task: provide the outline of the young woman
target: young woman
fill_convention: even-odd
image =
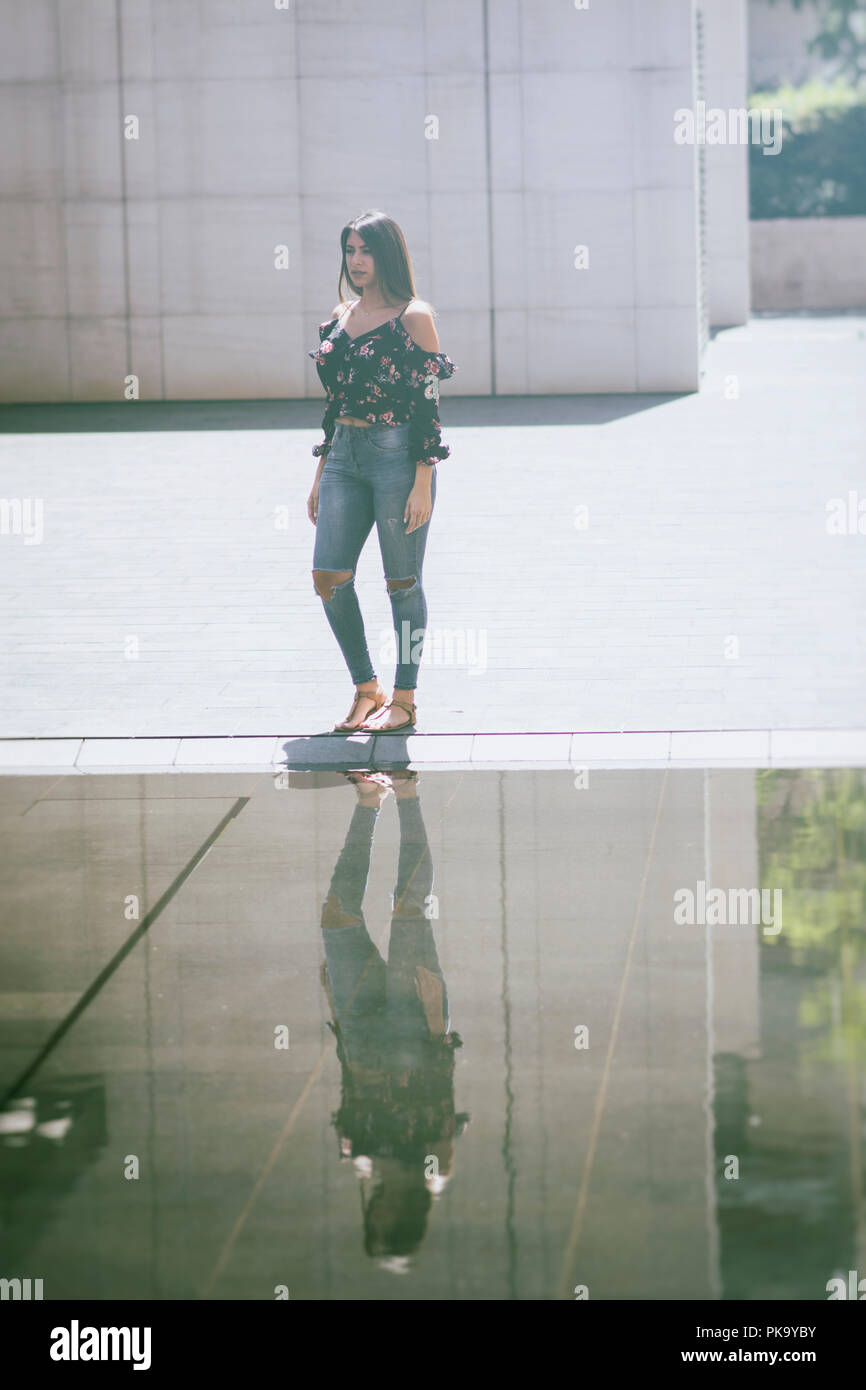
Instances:
[[[421,574],[429,524],[436,497],[436,461],[449,457],[450,449],[442,443],[438,411],[438,384],[458,369],[440,349],[431,307],[416,298],[412,268],[403,233],[390,217],[373,210],[348,223],[341,232],[342,262],[338,287],[340,299],[329,320],[319,325],[320,347],[311,353],[328,398],[323,419],[324,441],[312,449],[320,461],[306,511],[316,527],[313,582],[356,687],[348,717],[333,727],[339,731],[363,730],[384,734],[407,730],[416,724],[415,692],[428,615]],[[371,661],[354,583],[358,558],[375,522],[377,530],[397,640],[397,667],[391,700],[379,683]],[[358,297],[349,303],[344,300],[344,284]]]
[[[328,998],[341,1069],[341,1105],[332,1118],[338,1133],[341,1159],[351,1159],[360,1182],[365,1251],[387,1269],[404,1273],[425,1237],[431,1208],[455,1172],[455,1143],[470,1117],[455,1110],[455,1060],[463,1039],[451,1026],[449,997],[428,912],[434,885],[434,866],[419,797],[417,774],[402,770],[389,774],[347,773],[358,793],[345,841],[335,866],[321,916],[325,963],[321,978]],[[385,797],[394,791],[400,838],[387,959],[369,935],[363,905],[369,879],[375,831]]]

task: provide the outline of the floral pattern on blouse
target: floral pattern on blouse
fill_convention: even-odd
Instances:
[[[400,425],[409,422],[409,447],[411,462],[431,465],[450,456],[450,448],[442,442],[439,415],[439,382],[452,376],[458,369],[445,352],[427,352],[416,343],[398,317],[353,339],[335,318],[318,325],[320,347],[308,354],[314,360],[327,396],[322,424],[326,440],[313,451],[320,454],[331,441],[338,415],[350,415],[374,424]]]

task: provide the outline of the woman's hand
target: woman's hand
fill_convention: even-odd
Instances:
[[[315,525],[317,521],[319,502],[319,490],[321,478],[325,464],[326,456],[322,456],[318,465],[312,489],[307,500],[307,515],[311,522]]]
[[[311,522],[315,525],[317,520],[319,497],[319,479],[317,475],[307,501],[307,515]]]
[[[432,468],[424,465],[423,470],[419,469],[415,482],[407,500],[403,518],[406,525],[406,535],[425,524],[429,520],[432,510]]]

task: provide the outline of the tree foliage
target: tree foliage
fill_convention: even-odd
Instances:
[[[760,144],[752,143],[749,150],[751,218],[756,219],[787,217],[866,216],[866,91],[837,78],[833,85],[815,79],[798,88],[787,86],[750,94],[749,108],[782,112],[782,150],[773,158],[766,157]]]
[[[808,5],[821,12],[822,25],[818,33],[806,45],[808,52],[819,55],[824,60],[836,63],[838,75],[857,85],[866,82],[866,12],[862,0],[766,0],[771,5],[782,3],[789,4],[799,11]]]

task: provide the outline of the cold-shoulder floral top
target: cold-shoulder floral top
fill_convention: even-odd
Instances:
[[[350,415],[373,424],[400,425],[409,422],[409,447],[411,462],[431,465],[450,456],[450,448],[442,443],[438,409],[440,381],[451,377],[458,368],[444,352],[427,352],[416,343],[401,321],[404,311],[386,323],[352,338],[335,318],[318,325],[320,348],[307,354],[316,362],[318,374],[326,392],[327,402],[323,419],[324,441],[312,449],[317,457],[329,449],[338,415]]]

